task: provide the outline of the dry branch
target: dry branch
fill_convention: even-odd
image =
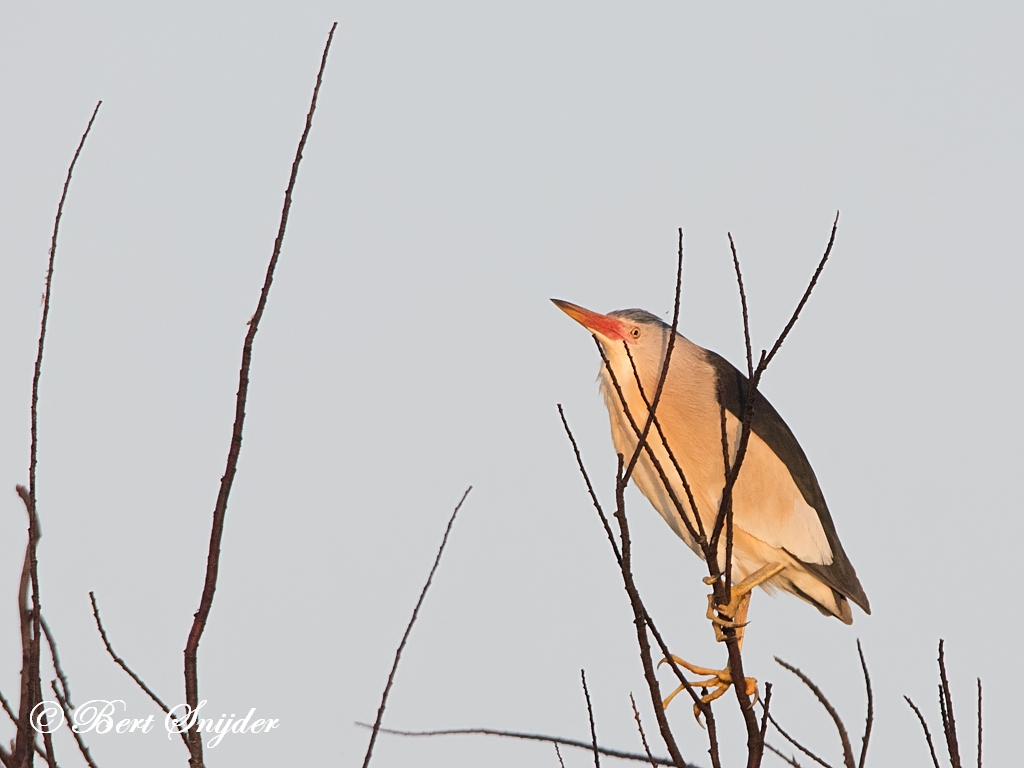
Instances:
[[[583,690],[585,696],[592,742],[593,751],[595,764],[595,768],[600,768],[600,753],[598,749],[595,723],[592,705],[586,681],[585,671],[581,668],[581,678]]]
[[[632,693],[630,693],[630,699],[631,705],[638,730],[645,753],[652,766],[656,766],[656,763],[647,741],[641,718]]]
[[[855,768],[852,750],[846,728],[839,714],[818,686],[802,671],[775,656],[775,661],[800,679],[815,696],[832,719],[838,732],[843,752],[844,765],[848,768]]]
[[[201,600],[193,621],[184,652],[185,698],[188,712],[195,712],[199,704],[198,681],[198,648],[210,614],[218,578],[221,544],[228,501],[237,469],[241,447],[249,382],[253,343],[265,310],[284,239],[295,186],[304,148],[312,127],[312,122],[333,36],[337,26],[336,21],[331,27],[323,52],[304,127],[294,158],[286,191],[277,235],[256,309],[249,321],[242,352],[234,420],[226,466],[213,513],[206,572]],[[187,731],[186,741],[190,751],[190,764],[192,768],[204,767],[202,741],[200,734]]]
[[[454,510],[449,520],[433,564],[416,603],[409,621],[399,645],[385,687],[367,748],[363,763],[363,768],[369,765],[377,736],[381,729],[382,720],[390,691],[394,682],[401,656],[438,567],[445,548],[456,517],[473,486],[466,489]]]
[[[101,620],[97,602],[94,593],[90,591],[89,595],[93,611],[94,619],[104,645],[111,659],[127,673],[141,690],[146,693],[163,712],[173,718],[186,748],[190,747],[186,731],[178,717],[172,714],[169,708],[163,701],[127,664],[113,649]]]
[[[450,729],[423,731],[412,731],[392,729],[380,727],[378,733],[411,737],[427,737],[449,735],[484,735],[532,741],[539,741],[582,749],[591,752],[593,748],[592,742],[531,733],[481,728],[463,729]],[[627,760],[650,762],[647,755],[604,747],[599,745],[598,750],[602,755]],[[676,766],[677,764],[670,758],[656,756],[652,758],[657,766]],[[683,762],[684,768],[698,768],[700,767]],[[356,724],[366,728],[374,727],[365,723]]]
[[[36,481],[38,450],[38,410],[39,392],[59,229],[74,170],[102,102],[97,102],[69,165],[55,217],[48,257],[36,358],[34,363],[30,404],[30,451],[27,489],[19,485],[16,489],[26,508],[28,516],[28,540],[19,596],[22,648],[21,687],[16,742],[9,758],[10,768],[21,768],[31,766],[36,745],[35,735],[30,722],[31,714],[42,699],[40,671],[41,629],[40,625],[41,607],[38,573],[37,550],[40,533],[37,509]],[[49,736],[44,734],[45,758],[50,768],[56,768]],[[31,608],[29,604],[26,582],[31,584]]]

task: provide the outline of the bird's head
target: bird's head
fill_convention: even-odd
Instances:
[[[563,300],[552,299],[553,303],[568,315],[589,330],[610,353],[621,351],[623,342],[629,345],[633,351],[634,356],[649,351],[659,355],[664,344],[667,325],[655,315],[640,309],[627,309],[614,311],[606,315],[595,312]]]

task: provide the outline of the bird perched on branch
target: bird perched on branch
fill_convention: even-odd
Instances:
[[[789,592],[848,625],[853,621],[850,601],[870,614],[869,601],[840,542],[823,495],[810,464],[792,432],[767,399],[757,392],[753,404],[750,439],[732,493],[733,539],[731,566],[733,585],[731,605],[714,605],[709,597],[709,616],[716,625],[716,636],[722,640],[721,626],[733,626],[741,634],[753,586]],[[723,419],[730,461],[735,461],[748,389],[748,379],[722,357],[676,334],[662,395],[655,408],[656,419],[647,436],[649,451],[641,451],[631,478],[672,529],[692,549],[703,559],[716,522],[726,480]],[[658,385],[672,329],[657,317],[639,309],[620,310],[603,315],[561,300],[552,300],[563,311],[590,331],[604,352],[599,385],[609,412],[614,449],[630,461],[648,418],[648,409]],[[725,571],[726,546],[717,546],[718,570]],[[715,672],[687,664],[692,671]]]

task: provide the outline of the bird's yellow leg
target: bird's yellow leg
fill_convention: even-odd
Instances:
[[[731,590],[730,602],[725,605],[715,604],[714,595],[709,595],[707,616],[711,620],[718,642],[727,640],[721,628],[728,627],[735,629],[738,642],[742,642],[751,593],[753,589],[784,570],[785,566],[781,564],[765,566],[733,586]],[[703,680],[691,682],[693,688],[712,689],[701,697],[701,703],[707,704],[722,696],[733,684],[731,671],[727,669],[718,670],[697,666],[673,655],[672,660],[695,675],[708,676]],[[757,698],[757,682],[755,678],[744,678],[747,697]],[[679,685],[662,703],[666,709],[671,702],[686,686]],[[694,714],[699,720],[700,706],[694,704]],[[709,577],[704,583],[713,584],[714,580]]]
[[[714,594],[709,595],[708,599],[709,603],[707,615],[714,625],[717,641],[725,642],[725,637],[721,630],[722,626],[737,629],[737,634],[742,639],[742,631],[746,624],[746,614],[749,606],[750,594],[753,589],[778,574],[786,567],[782,564],[772,564],[761,568],[731,587],[730,603],[723,605],[714,603]],[[707,584],[710,579],[704,579]]]

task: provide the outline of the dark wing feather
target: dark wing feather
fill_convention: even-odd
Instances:
[[[833,562],[828,565],[801,562],[806,569],[832,588],[848,598],[870,615],[869,601],[857,577],[856,572],[841,544],[822,492],[809,462],[793,433],[767,399],[758,391],[755,399],[752,422],[752,431],[765,442],[786,466],[808,505],[815,509],[833,553]],[[739,420],[747,397],[748,379],[722,356],[705,349],[708,363],[715,369],[720,397],[726,409]]]

